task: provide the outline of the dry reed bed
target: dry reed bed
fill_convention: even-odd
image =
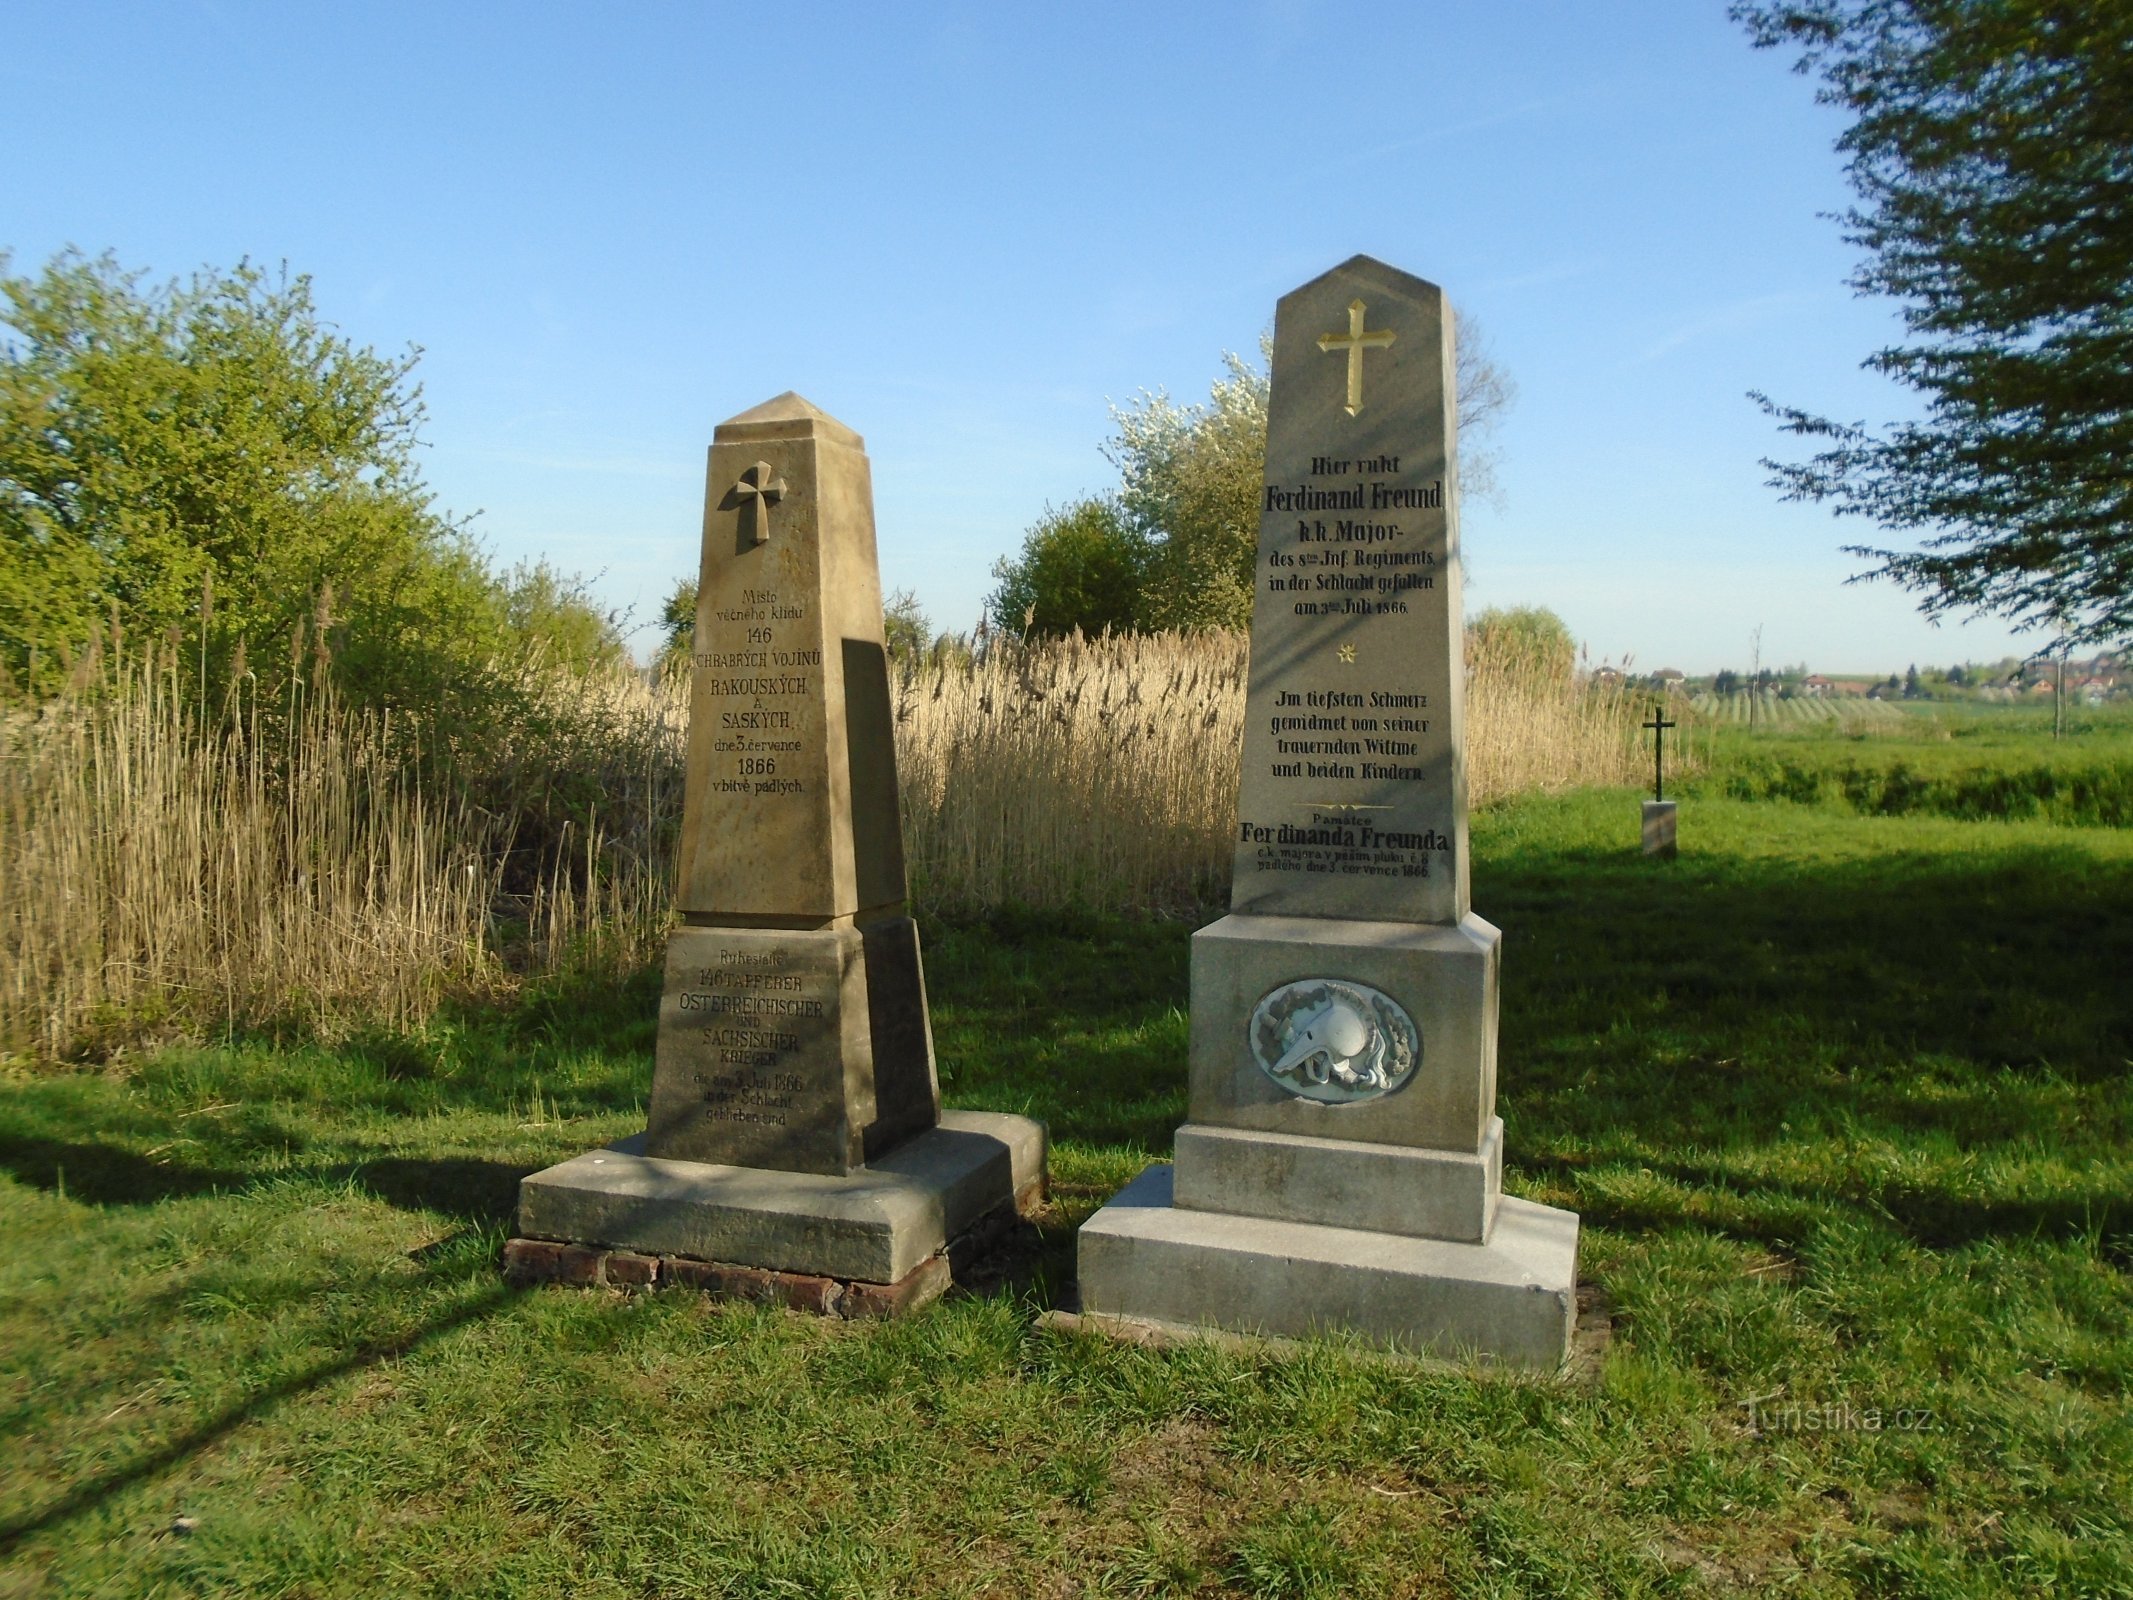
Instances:
[[[278,1017],[313,1026],[357,1009],[395,1024],[417,1019],[487,966],[488,903],[494,886],[494,834],[453,802],[423,793],[403,763],[389,758],[383,724],[345,715],[324,695],[301,700],[268,726],[255,703],[212,712],[187,698],[167,664],[148,663],[110,673],[97,695],[68,698],[7,730],[0,774],[0,1045],[59,1056],[165,1021]]]
[[[173,659],[106,668],[63,700],[0,721],[0,1049],[48,1058],[89,1054],[160,1029],[281,1021],[329,1033],[356,1020],[416,1023],[449,994],[508,989],[524,972],[586,966],[621,972],[656,956],[667,925],[686,721],[683,679],[549,680],[541,740],[527,742],[519,769],[482,775],[486,807],[416,782],[389,725],[310,689],[267,715],[240,694],[218,708],[188,699]],[[904,823],[915,900],[936,910],[972,911],[1007,903],[1190,913],[1227,895],[1248,652],[1241,635],[1138,636],[948,653],[905,665],[895,696]],[[1469,660],[1469,779],[1476,804],[1528,789],[1635,781],[1639,701],[1589,688],[1546,661],[1500,647]],[[534,811],[563,766],[601,798],[582,820]]]
[[[916,899],[940,909],[985,908],[1009,902],[1052,908],[1073,904],[1161,910],[1184,909],[1218,896],[1226,882],[1232,846],[1248,652],[1240,635],[1075,637],[1034,648],[996,647],[979,659],[943,659],[907,672],[897,692],[898,760],[908,864]]]

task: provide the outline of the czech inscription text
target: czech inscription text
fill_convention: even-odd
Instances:
[[[712,647],[692,656],[700,687],[716,704],[713,752],[720,758],[710,782],[716,792],[771,796],[798,795],[807,788],[796,758],[802,750],[802,729],[793,712],[819,685],[821,650],[797,645],[792,637],[808,616],[805,603],[782,599],[775,590],[743,588],[739,605],[717,608],[712,617],[719,630]]]

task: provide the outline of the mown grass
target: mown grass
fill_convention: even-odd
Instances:
[[[504,1290],[494,1269],[517,1175],[637,1126],[649,1073],[653,984],[547,986],[510,1013],[443,1015],[422,1033],[291,1049],[245,1043],[0,1084],[0,1431],[0,1595],[1678,1594],[1783,1588],[1806,1594],[2133,1594],[2133,1063],[2133,837],[2106,829],[1873,816],[1705,797],[1684,804],[1679,862],[1637,857],[1635,795],[1622,790],[1522,801],[1476,819],[1475,905],[1507,930],[1501,1070],[1513,1189],[1584,1213],[1583,1270],[1614,1302],[1616,1334],[1594,1385],[1395,1365],[1335,1343],[1291,1353],[1132,1349],[1034,1328],[1071,1266],[1071,1226],[1167,1141],[1184,1108],[1185,928],[1170,924],[1009,916],[926,928],[943,1087],[951,1103],[1032,1111],[1052,1123],[1060,1205],[1019,1278],[893,1326],[836,1325],[679,1297]]]

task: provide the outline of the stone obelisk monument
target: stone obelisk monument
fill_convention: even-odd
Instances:
[[[1500,932],[1469,909],[1453,325],[1442,290],[1361,255],[1283,297],[1277,310],[1231,914],[1195,934],[1191,964],[1190,1121],[1177,1132],[1174,1165],[1151,1168],[1083,1226],[1078,1242],[1083,1312],[1098,1318],[1293,1336],[1340,1329],[1414,1351],[1552,1368],[1566,1356],[1575,1314],[1576,1215],[1501,1195],[1504,1124],[1494,1115]]]
[[[507,1265],[518,1276],[673,1282],[847,1314],[905,1310],[937,1295],[949,1282],[948,1246],[1043,1195],[1044,1129],[1026,1117],[940,1111],[917,932],[908,914],[869,466],[859,435],[790,392],[719,425],[709,454],[677,900],[683,924],[669,936],[647,1134],[526,1178]]]

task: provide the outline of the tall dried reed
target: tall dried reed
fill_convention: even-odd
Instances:
[[[283,1018],[307,1026],[354,1007],[396,1023],[423,1016],[451,986],[480,972],[488,960],[486,910],[495,886],[495,831],[455,802],[424,791],[405,762],[390,758],[383,721],[347,716],[326,692],[295,691],[288,707],[265,708],[239,695],[213,709],[191,697],[169,651],[98,674],[98,681],[12,721],[0,735],[0,1045],[58,1055],[166,1021],[190,1024],[212,1015]]]
[[[1467,644],[1467,756],[1470,803],[1481,806],[1515,794],[1637,782],[1642,771],[1638,726],[1644,703],[1620,684],[1606,685],[1578,671],[1555,650],[1521,635],[1469,633]]]
[[[633,734],[593,782],[614,804],[556,824],[528,862],[517,848],[529,819],[469,798],[474,789],[510,786],[439,781],[388,717],[349,710],[321,676],[265,706],[241,682],[219,705],[199,697],[174,648],[126,660],[92,650],[67,693],[34,709],[0,713],[0,1050],[63,1059],[152,1034],[241,1021],[331,1032],[358,1020],[404,1025],[428,1016],[446,995],[508,987],[524,970],[588,964],[622,970],[643,962],[664,927],[670,895],[665,844],[679,799],[679,726],[661,724],[673,707],[628,673],[591,687],[591,702],[569,709],[581,725]],[[590,764],[598,740],[590,734],[549,753]]]
[[[1226,897],[1234,843],[1248,648],[1240,633],[1070,638],[1026,647],[1000,643],[978,659],[954,653],[907,665],[897,693],[898,751],[907,851],[916,899],[937,909],[983,908],[1007,903],[1187,911]],[[1639,703],[1618,689],[1602,688],[1521,638],[1475,639],[1466,665],[1469,798],[1480,805],[1514,793],[1637,780]]]
[[[323,677],[269,706],[240,689],[215,705],[198,698],[173,646],[144,658],[85,658],[72,691],[44,705],[0,712],[0,1053],[76,1056],[163,1029],[279,1022],[330,1032],[359,1020],[412,1024],[450,994],[504,990],[532,972],[587,968],[622,973],[656,957],[669,924],[686,730],[687,680],[619,672],[590,680],[531,667],[520,704],[529,726],[480,772],[410,760],[410,728],[339,704]],[[895,697],[903,814],[914,901],[933,910],[969,912],[1011,903],[1184,913],[1221,903],[1229,884],[1248,651],[1238,634],[1126,636],[939,652],[901,667]],[[1639,701],[1595,688],[1540,655],[1480,640],[1469,661],[1467,759],[1476,804],[1524,790],[1637,780]]]
[[[1247,652],[1242,636],[1157,634],[1057,641],[1028,648],[998,643],[980,658],[945,654],[907,671],[897,689],[898,759],[908,863],[917,900],[937,909],[983,908],[1010,902],[1049,907],[1076,903],[1109,908],[1185,909],[1217,895],[1227,880],[1236,802]]]

